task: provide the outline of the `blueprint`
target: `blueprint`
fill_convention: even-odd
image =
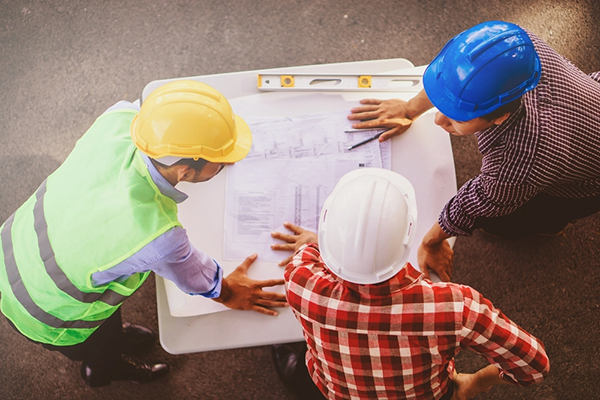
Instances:
[[[351,128],[344,112],[289,118],[255,118],[248,121],[253,133],[253,143],[251,151],[245,159],[228,168],[226,191],[226,207],[223,256],[225,260],[240,260],[257,251],[263,260],[279,261],[287,256],[271,250],[270,246],[273,242],[271,232],[275,230],[284,231],[283,223],[287,221],[313,231],[317,231],[320,212],[324,202],[342,176],[354,169],[364,167],[391,168],[390,141],[381,144],[375,140],[349,151],[348,147],[374,135],[380,131],[358,131]]]

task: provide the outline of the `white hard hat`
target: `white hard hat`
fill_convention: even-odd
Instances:
[[[360,168],[344,175],[325,202],[321,212],[318,233],[318,242],[322,258],[330,271],[342,279],[357,284],[373,284],[382,282],[396,275],[403,267],[408,257],[416,230],[417,211],[414,189],[407,179],[395,172],[378,168]]]

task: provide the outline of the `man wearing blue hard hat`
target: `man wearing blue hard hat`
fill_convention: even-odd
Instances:
[[[537,37],[514,24],[500,21],[489,21],[475,26],[451,39],[426,69],[423,78],[424,89],[410,101],[365,99],[362,106],[353,109],[349,119],[362,121],[352,124],[356,128],[386,127],[391,129],[380,137],[380,142],[403,132],[410,126],[399,122],[399,117],[413,120],[432,107],[439,109],[434,122],[450,133],[459,136],[475,134],[483,157],[480,174],[463,185],[444,207],[436,223],[423,238],[418,255],[419,266],[427,274],[428,267],[436,271],[442,280],[449,281],[452,273],[452,251],[446,239],[453,236],[469,236],[476,229],[504,238],[519,239],[536,235],[560,235],[568,222],[600,212],[600,71],[587,75]]]

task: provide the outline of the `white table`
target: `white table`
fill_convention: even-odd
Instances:
[[[410,92],[258,92],[257,73],[353,73],[360,74],[395,73],[411,75],[422,74],[424,67],[415,67],[405,59],[371,61],[284,68],[273,70],[251,71],[184,78],[198,80],[213,86],[228,98],[235,112],[243,118],[254,116],[293,116],[347,110],[357,105],[359,100],[366,97],[411,99],[421,87],[416,87]],[[291,342],[303,340],[300,326],[289,309],[281,309],[278,317],[267,316],[255,312],[230,310],[207,315],[187,317],[172,317],[169,311],[163,278],[156,276],[159,333],[162,346],[168,353],[177,354]],[[416,120],[408,132],[392,140],[392,169],[407,177],[415,187],[418,209],[417,232],[414,243],[419,243],[426,232],[436,220],[442,207],[456,191],[456,181],[449,135],[433,123],[433,112],[429,112]],[[179,207],[179,219],[186,229],[193,244],[213,257],[224,267],[235,267],[241,262],[222,261],[226,174],[222,173],[209,182],[181,187],[191,197]],[[153,81],[144,88],[143,99],[155,88],[171,80]],[[275,263],[270,263],[273,270],[271,278],[281,276],[282,272]],[[416,267],[416,245],[408,260]],[[251,266],[249,276],[260,280],[266,277],[253,275]]]

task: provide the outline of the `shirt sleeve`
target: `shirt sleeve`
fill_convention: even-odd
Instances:
[[[462,286],[464,301],[463,328],[460,335],[460,343],[461,347],[470,349],[482,355],[500,370],[500,377],[507,382],[524,386],[540,382],[548,375],[550,366],[542,342],[518,326],[476,291],[470,287]]]
[[[163,243],[164,249],[168,249],[163,258],[149,265],[149,268],[157,274],[172,281],[184,292],[193,295],[200,295],[210,298],[217,298],[220,294],[222,275],[222,269],[216,262],[205,253],[195,248],[190,242],[187,236],[185,229],[178,227],[171,229],[174,234],[169,238],[171,243]]]
[[[288,264],[285,268],[284,274],[284,278],[287,282],[290,276],[297,268],[302,267],[310,269],[317,264],[321,264],[323,263],[317,243],[308,243],[303,245],[297,250]]]
[[[180,227],[175,227],[155,239],[129,258],[107,270],[94,273],[92,279],[94,285],[102,285],[114,280],[122,280],[136,273],[152,271],[161,276],[174,282],[183,292],[193,295],[200,295],[210,298],[217,298],[220,294],[223,273],[221,267],[205,253],[195,248],[190,242],[184,229]]]
[[[509,214],[515,210],[537,194],[542,189],[526,184],[516,184],[501,182],[495,178],[482,173],[469,181],[462,186],[454,197],[447,202],[439,216],[438,222],[443,231],[453,236],[463,236],[472,234],[475,221],[477,217],[497,217]]]
[[[589,74],[590,77],[596,81],[600,83],[600,71],[599,71],[597,72],[596,72]]]

